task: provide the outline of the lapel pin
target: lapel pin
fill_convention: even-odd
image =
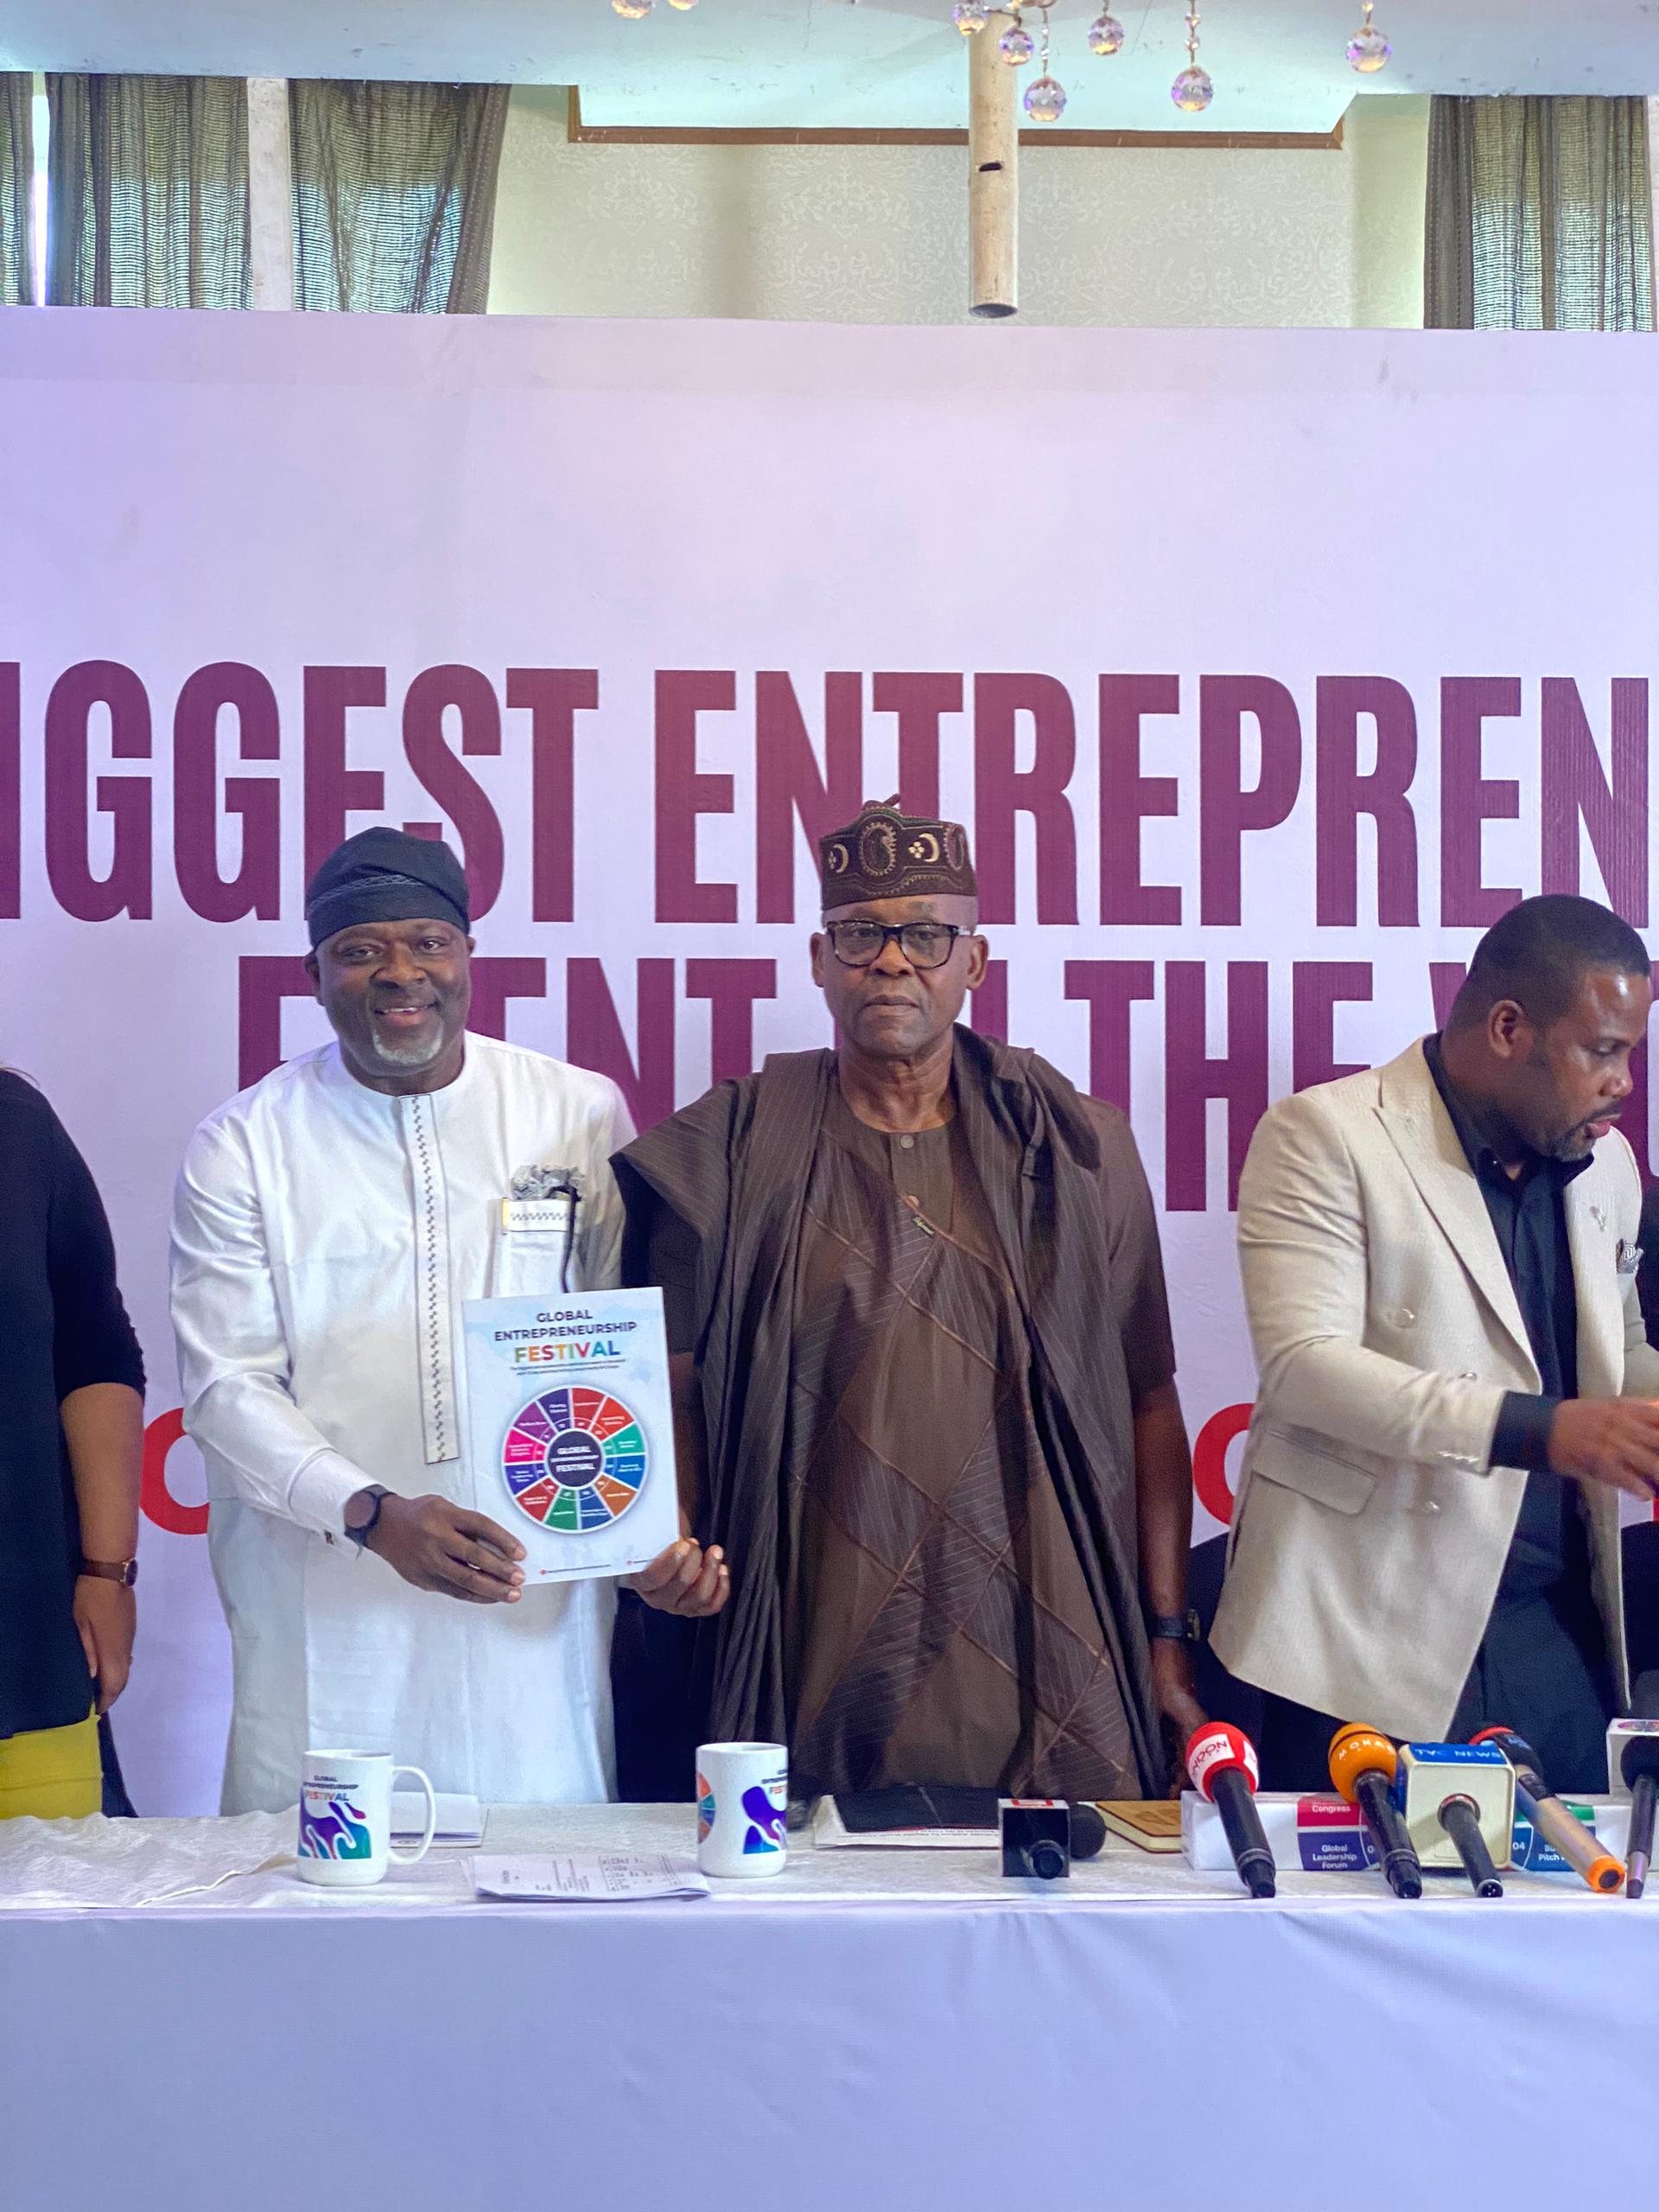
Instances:
[[[1599,1205],[1592,1205],[1589,1210],[1592,1217],[1598,1227],[1605,1232],[1607,1226],[1607,1217],[1605,1209]]]

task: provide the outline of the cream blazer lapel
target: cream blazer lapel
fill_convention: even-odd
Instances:
[[[1531,1348],[1518,1304],[1478,1183],[1440,1094],[1419,1042],[1380,1071],[1377,1115],[1423,1200],[1446,1236],[1456,1257],[1536,1377]]]

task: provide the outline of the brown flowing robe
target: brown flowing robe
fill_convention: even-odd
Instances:
[[[715,1734],[787,1739],[799,1793],[912,1781],[1071,1796],[1128,1796],[1161,1785],[1161,1758],[1137,1599],[1132,1403],[1173,1370],[1151,1199],[1127,1123],[1035,1058],[957,1031],[952,1122],[908,1138],[868,1129],[845,1106],[829,1053],[783,1056],[650,1131],[616,1161],[629,1216],[626,1278],[663,1282],[672,1347],[698,1355],[709,1477],[699,1534],[725,1547],[734,1571],[731,1602],[696,1637],[696,1672]]]

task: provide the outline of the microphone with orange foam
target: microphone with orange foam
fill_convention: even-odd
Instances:
[[[1332,1783],[1344,1798],[1360,1810],[1391,1890],[1402,1898],[1421,1898],[1423,1889],[1421,1864],[1389,1790],[1399,1763],[1395,1747],[1389,1738],[1360,1723],[1338,1729],[1330,1746],[1329,1764]]]
[[[1587,1828],[1566,1807],[1543,1778],[1536,1751],[1513,1730],[1499,1726],[1479,1732],[1471,1741],[1496,1745],[1516,1770],[1517,1802],[1538,1834],[1578,1872],[1592,1889],[1602,1894],[1614,1894],[1623,1885],[1625,1871],[1618,1860],[1605,1851],[1592,1828]]]
[[[1253,1897],[1273,1897],[1276,1891],[1276,1865],[1253,1799],[1260,1770],[1255,1748],[1243,1732],[1229,1724],[1215,1723],[1195,1731],[1185,1749],[1185,1764],[1197,1791],[1217,1807],[1238,1875]]]

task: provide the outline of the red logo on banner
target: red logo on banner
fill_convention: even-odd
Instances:
[[[188,1535],[204,1535],[208,1528],[208,1505],[188,1505],[176,1499],[167,1488],[166,1464],[171,1450],[185,1436],[181,1408],[175,1408],[157,1417],[146,1427],[143,1457],[141,1500],[143,1514],[156,1525],[170,1533]]]
[[[1193,1484],[1198,1501],[1212,1517],[1224,1525],[1230,1525],[1234,1502],[1226,1473],[1226,1453],[1232,1441],[1247,1428],[1253,1408],[1249,1402],[1222,1408],[1203,1425],[1193,1448]]]

